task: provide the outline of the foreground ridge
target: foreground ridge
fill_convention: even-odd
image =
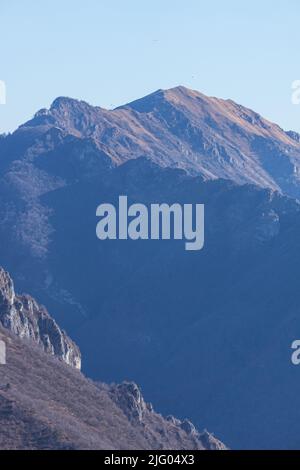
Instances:
[[[77,449],[177,449],[222,450],[227,449],[219,440],[207,432],[200,434],[188,420],[181,421],[172,417],[164,418],[153,410],[152,405],[146,403],[138,386],[132,382],[127,382],[117,385],[96,384],[82,375],[78,368],[80,356],[79,349],[59,328],[46,311],[42,308],[30,296],[17,296],[14,291],[13,283],[9,275],[1,267],[0,274],[0,340],[6,344],[7,354],[7,363],[0,366],[0,449],[58,449],[62,450]]]

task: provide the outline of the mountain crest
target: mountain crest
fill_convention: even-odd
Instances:
[[[80,139],[89,138],[93,140],[98,149],[108,156],[114,164],[121,164],[133,158],[148,157],[161,166],[178,167],[192,174],[200,174],[207,179],[225,178],[240,184],[249,183],[279,191],[293,197],[300,198],[300,141],[296,133],[286,132],[277,125],[265,119],[256,112],[232,101],[206,96],[200,92],[181,86],[166,90],[160,89],[142,98],[112,110],[92,106],[85,102],[65,97],[58,97],[48,110],[42,108],[33,119],[21,127],[23,142],[26,129],[30,140],[35,132],[38,139],[52,127],[61,129],[64,134],[75,136]],[[21,134],[20,129],[13,136],[12,144]],[[5,138],[1,142],[5,148]],[[44,148],[40,147],[41,154]]]

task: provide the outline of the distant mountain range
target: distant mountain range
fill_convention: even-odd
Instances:
[[[299,371],[290,362],[290,346],[300,330],[300,249],[299,177],[300,139],[296,133],[284,131],[255,113],[232,102],[207,97],[197,92],[180,87],[170,90],[156,92],[135,102],[111,111],[66,98],[57,98],[49,110],[40,110],[34,118],[12,134],[0,139],[0,263],[12,272],[18,288],[31,293],[51,311],[58,323],[67,329],[83,353],[83,371],[96,380],[114,381],[133,380],[142,386],[145,394],[163,414],[175,413],[180,418],[190,417],[197,427],[205,425],[232,448],[299,448],[300,422],[298,415],[300,400],[297,393]],[[205,203],[205,246],[201,252],[186,253],[180,241],[99,241],[96,237],[96,207],[103,202],[116,202],[120,194],[127,194],[129,202]]]

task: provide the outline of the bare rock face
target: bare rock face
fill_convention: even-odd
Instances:
[[[0,268],[0,302],[1,310],[8,309],[12,307],[14,303],[15,299],[15,294],[14,289],[13,282],[9,275],[4,270]]]
[[[123,382],[123,383],[112,386],[111,391],[111,395],[113,399],[121,408],[124,413],[130,421],[137,421],[142,422],[145,412],[153,410],[151,405],[145,402],[140,390],[138,386],[133,382]]]
[[[16,295],[14,289],[14,284],[8,273],[0,267],[0,324],[21,338],[26,338],[39,344],[46,352],[59,358],[68,364],[78,369],[81,369],[81,355],[79,349],[50,316],[45,308],[41,306],[31,297],[27,295]]]

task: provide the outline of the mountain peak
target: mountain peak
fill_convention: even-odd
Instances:
[[[198,96],[202,97],[206,96],[199,91],[191,89],[182,85],[178,85],[178,86],[170,88],[170,89],[163,90],[166,97],[172,97],[170,96],[177,97],[188,97],[193,98]]]
[[[141,98],[128,103],[117,108],[118,109],[130,108],[135,110],[139,112],[150,112],[156,107],[160,105],[164,102],[174,103],[178,103],[183,101],[187,99],[191,99],[197,96],[201,97],[205,97],[199,92],[192,90],[181,85],[168,89],[159,89]]]
[[[209,96],[180,85],[169,89],[159,89],[144,97],[112,110],[91,106],[86,102],[62,96],[55,99],[49,110],[42,110],[21,128],[24,139],[24,129],[28,131],[28,135],[39,136],[54,127],[62,130],[64,135],[71,135],[81,139],[92,139],[97,148],[110,158],[113,164],[119,164],[133,158],[146,157],[151,159],[160,166],[169,166],[183,169],[193,174],[199,174],[206,178],[223,178],[230,179],[240,184],[251,183],[283,192],[293,197],[300,197],[300,138],[296,133],[286,132],[277,125],[263,118],[260,114],[229,99],[225,100]]]
[[[60,96],[55,99],[52,103],[50,107],[50,111],[51,110],[59,109],[63,107],[68,107],[81,106],[92,107],[86,101],[64,96]]]
[[[75,99],[69,97],[63,96],[59,96],[61,97],[57,97],[52,103],[50,107],[51,110],[59,108],[62,106],[78,103],[79,101]]]

